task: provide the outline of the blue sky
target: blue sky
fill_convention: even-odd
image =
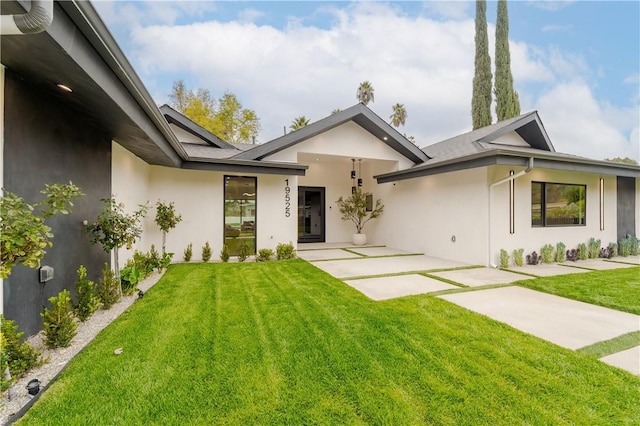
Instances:
[[[236,94],[245,107],[254,109],[261,119],[260,143],[279,136],[296,116],[304,115],[313,121],[323,118],[335,108],[346,108],[356,103],[355,92],[360,81],[370,80],[375,88],[375,102],[368,106],[386,120],[394,103],[404,103],[408,111],[407,125],[399,130],[415,137],[421,147],[471,129],[470,109],[475,3],[466,1],[432,2],[227,1],[159,2],[98,1],[94,4],[158,104],[166,103],[173,81],[183,79],[190,88],[207,88],[217,98],[227,90]],[[537,109],[557,151],[597,158],[621,156],[640,160],[640,1],[602,2],[511,1],[509,7],[512,70],[523,112]],[[487,2],[487,15],[492,58],[497,3]]]

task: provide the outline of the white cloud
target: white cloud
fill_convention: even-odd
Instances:
[[[569,6],[575,2],[572,0],[557,1],[551,0],[532,0],[528,2],[528,4],[537,8],[550,11],[557,11]]]
[[[260,18],[264,16],[264,13],[255,9],[248,8],[250,9],[245,9],[240,12],[238,16],[239,21],[244,23],[249,22],[254,22]]]
[[[385,120],[389,119],[392,105],[399,102],[406,106],[408,113],[407,124],[400,131],[416,137],[418,145],[423,146],[471,130],[470,106],[474,48],[474,19],[439,21],[420,16],[408,16],[392,4],[366,2],[351,4],[345,7],[323,6],[320,12],[333,18],[326,28],[313,27],[298,19],[291,19],[284,29],[248,22],[226,22],[209,21],[183,25],[174,24],[131,27],[128,56],[153,94],[164,93],[157,101],[164,102],[174,80],[182,78],[193,88],[208,88],[214,96],[221,96],[226,90],[235,93],[246,107],[254,109],[262,121],[260,143],[279,136],[295,116],[304,115],[314,121],[327,116],[335,108],[346,108],[356,103],[356,89],[361,81],[370,80],[375,88],[375,102],[369,106]],[[638,134],[638,125],[630,118],[637,109],[619,109],[597,102],[589,85],[594,74],[582,56],[553,47],[539,47],[522,41],[510,43],[512,69],[521,100],[522,112],[537,108],[558,151],[599,158],[621,156],[637,157],[637,147],[632,146],[633,136]]]
[[[423,3],[423,10],[427,13],[438,17],[455,19],[459,20],[468,18],[472,16],[475,17],[475,5],[473,2],[465,1],[450,1],[427,1]]]
[[[640,140],[638,140],[639,119],[637,108],[615,108],[608,105],[602,105],[595,99],[589,87],[584,83],[573,83],[559,84],[538,99],[536,107],[540,112],[546,129],[557,151],[579,155],[596,159],[601,159],[615,157],[629,157],[640,160]]]

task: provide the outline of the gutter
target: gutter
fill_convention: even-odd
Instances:
[[[53,21],[53,0],[32,0],[29,12],[23,14],[9,15],[4,15],[0,16],[0,35],[12,35],[35,34],[45,31]]]
[[[514,180],[522,176],[531,172],[534,166],[534,158],[530,157],[528,160],[528,164],[527,168],[513,175],[508,176],[493,183],[489,185],[488,192],[488,237],[487,242],[489,261],[489,265],[493,268],[497,268],[497,265],[492,261],[491,248],[492,250],[491,243],[491,196],[493,188],[500,185]]]

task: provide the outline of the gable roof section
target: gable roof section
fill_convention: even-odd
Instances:
[[[160,107],[160,110],[169,124],[173,124],[186,131],[196,136],[209,144],[218,148],[231,149],[236,149],[234,146],[224,141],[215,135],[194,122],[181,113],[177,111],[168,105],[165,104]]]
[[[640,177],[640,167],[636,166],[597,160],[556,152],[536,111],[535,111],[463,134],[423,148],[430,159],[422,164],[403,170],[374,176],[379,183],[390,182],[467,169],[492,165],[527,166],[529,158],[535,158],[535,167],[633,177]],[[514,131],[531,146],[529,147],[492,143],[498,138]]]
[[[429,156],[405,138],[395,129],[361,103],[347,109],[310,124],[298,130],[238,154],[233,158],[242,159],[261,160],[268,156],[288,148],[350,121],[354,122],[384,143],[418,165],[429,159]]]

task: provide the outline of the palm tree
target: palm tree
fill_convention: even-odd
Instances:
[[[357,91],[357,99],[366,106],[370,102],[374,102],[374,89],[372,85],[369,81],[365,81],[360,83],[360,85]]]
[[[341,112],[341,109],[339,108],[334,108],[336,109],[332,110],[331,115],[333,115]]]
[[[404,127],[407,116],[407,112],[404,104],[398,103],[392,106],[393,113],[390,117],[392,125],[397,128],[401,125]]]
[[[308,119],[304,116],[300,116],[295,118],[290,126],[291,131],[295,131],[302,128],[306,126],[310,123],[310,120]]]

